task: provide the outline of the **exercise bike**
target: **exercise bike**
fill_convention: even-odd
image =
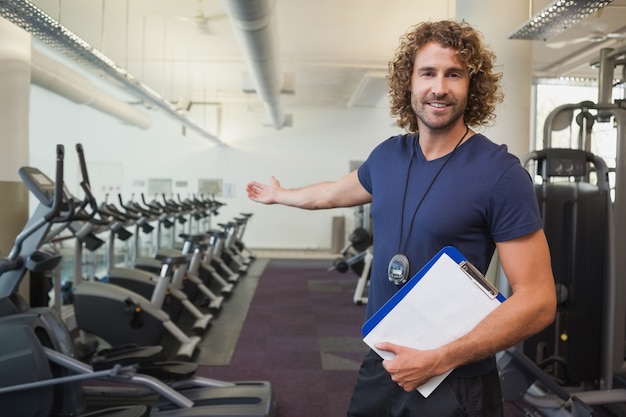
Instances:
[[[63,167],[63,149],[60,145],[57,149],[57,174],[55,183],[35,168],[21,168],[20,174],[28,188],[32,190],[41,202],[18,237],[9,256],[0,261],[0,333],[5,341],[0,348],[0,409],[19,416],[77,415],[83,411],[82,392],[77,382],[99,379],[144,387],[156,395],[157,399],[148,406],[138,405],[98,411],[89,415],[125,417],[154,416],[256,416],[271,417],[275,415],[275,405],[270,384],[264,381],[240,382],[235,383],[193,378],[178,382],[176,389],[155,377],[139,374],[135,362],[153,358],[155,354],[155,347],[143,347],[143,358],[125,356],[126,360],[116,359],[97,362],[97,368],[78,361],[72,356],[72,340],[60,317],[51,309],[31,309],[16,291],[27,270],[39,271],[57,267],[60,256],[38,249],[51,232],[52,225],[66,227],[69,222],[89,216],[82,203],[78,211],[74,200],[63,191],[62,175]],[[93,200],[88,188],[83,184],[85,193]]]

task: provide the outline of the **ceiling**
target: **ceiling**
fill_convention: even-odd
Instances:
[[[534,77],[557,77],[561,76],[594,78],[598,76],[598,71],[589,64],[598,60],[599,52],[602,48],[611,48],[615,50],[626,48],[626,0],[614,0],[605,7],[547,41],[533,41],[533,57],[532,68]],[[595,33],[599,35],[604,34],[621,35],[625,39],[609,39],[592,41],[586,38]],[[534,13],[538,12],[551,2],[542,0],[534,3],[544,3],[535,8]],[[616,74],[621,79],[621,75]]]
[[[143,83],[172,103],[184,98],[195,106],[237,102],[256,107],[260,103],[243,74],[248,70],[231,22],[220,0],[33,0],[32,3],[111,59]],[[366,80],[382,81],[400,35],[410,26],[421,20],[435,20],[447,18],[454,13],[456,0],[435,1],[429,0],[306,0],[288,1],[270,0],[274,7],[273,24],[277,33],[278,66],[284,81],[284,94],[280,95],[285,105],[319,106],[336,105],[355,105],[355,93]],[[600,47],[626,47],[626,40],[612,39],[601,42],[578,42],[552,49],[541,41],[526,41],[533,43],[533,74],[537,77],[575,76],[580,77],[597,77],[597,71],[588,64],[597,58]],[[614,0],[610,5],[553,38],[549,42],[568,41],[586,36],[595,29],[610,33],[626,33],[626,0]],[[387,102],[374,92],[366,105],[383,105]],[[535,0],[532,8],[534,14],[547,5],[551,0]]]

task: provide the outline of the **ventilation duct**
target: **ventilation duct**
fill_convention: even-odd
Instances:
[[[183,125],[204,137],[219,144],[225,145],[222,141],[177,110],[173,105],[151,89],[140,82],[124,69],[120,67],[106,56],[50,17],[31,3],[25,0],[0,0],[0,15],[17,26],[28,32],[58,52],[83,65],[100,71],[122,85],[126,91],[149,105],[162,111]]]
[[[282,105],[281,94],[283,79],[279,66],[278,55],[278,45],[276,27],[275,23],[274,0],[222,0],[222,4],[231,21],[237,39],[243,51],[245,61],[251,74],[253,84],[265,107],[266,112],[274,127],[279,129],[286,125],[286,116]]]
[[[31,53],[31,82],[68,99],[78,104],[84,104],[117,118],[125,122],[143,129],[148,129],[151,125],[151,117],[126,103],[122,102],[98,89],[86,78],[62,64],[33,49]]]

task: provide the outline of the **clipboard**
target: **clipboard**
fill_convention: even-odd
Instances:
[[[442,249],[369,319],[362,327],[363,340],[384,359],[393,359],[393,353],[378,350],[374,347],[377,342],[389,342],[422,350],[434,349],[455,340],[469,332],[485,317],[505,301],[505,297],[454,247],[448,246]],[[416,389],[425,397],[429,396],[451,371],[433,378]]]

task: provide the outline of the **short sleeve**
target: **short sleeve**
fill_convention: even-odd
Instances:
[[[488,207],[489,213],[488,217],[489,225],[494,241],[499,242],[511,240],[533,232],[543,227],[533,183],[529,173],[519,164],[512,164],[503,174],[497,183],[494,192],[490,198]]]

